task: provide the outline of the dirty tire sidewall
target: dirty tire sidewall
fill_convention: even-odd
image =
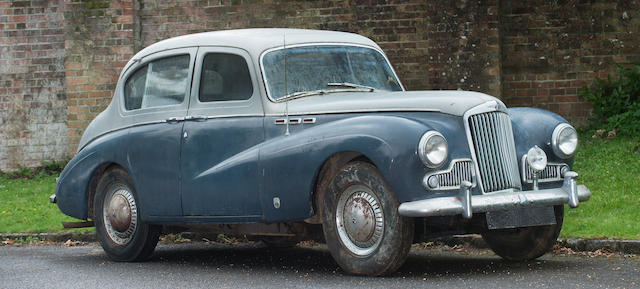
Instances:
[[[374,166],[366,162],[353,162],[347,164],[338,172],[329,185],[324,195],[323,210],[323,229],[327,245],[333,257],[343,270],[350,274],[375,276],[391,274],[397,270],[406,260],[413,238],[413,220],[400,216],[397,210],[399,203],[382,176]],[[340,239],[336,222],[336,213],[338,201],[347,188],[354,185],[362,185],[369,188],[381,204],[384,217],[382,239],[375,249],[370,253],[364,256],[358,256],[347,249]]]
[[[554,206],[554,210],[556,218],[556,225],[549,225],[510,229],[488,230],[481,235],[489,246],[496,254],[509,261],[525,261],[535,259],[550,251],[555,243],[558,237],[562,227],[564,214],[564,206]]]
[[[105,172],[98,184],[94,200],[94,220],[96,227],[96,232],[97,238],[102,247],[109,258],[115,261],[142,261],[149,258],[157,244],[161,230],[160,226],[146,224],[141,221],[138,198],[132,181],[127,172],[119,168],[112,168]],[[133,197],[138,207],[137,222],[133,237],[125,245],[117,245],[109,236],[105,226],[103,208],[107,195],[116,187],[122,187],[126,187],[133,195]]]

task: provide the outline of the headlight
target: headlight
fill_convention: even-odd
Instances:
[[[448,152],[448,147],[447,142],[443,135],[436,131],[427,131],[421,138],[418,147],[418,154],[423,163],[428,167],[435,168],[443,164],[447,158]]]
[[[554,130],[552,136],[552,147],[555,154],[559,157],[564,158],[568,158],[572,156],[575,152],[578,144],[578,138],[576,130],[570,125],[566,123],[564,123],[557,126]]]

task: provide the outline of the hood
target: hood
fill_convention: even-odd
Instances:
[[[289,101],[289,115],[297,115],[331,113],[366,112],[416,111],[426,111],[439,112],[458,116],[462,116],[469,109],[488,101],[495,100],[503,106],[502,102],[496,98],[483,93],[464,91],[399,91],[397,92],[375,92],[369,93],[365,92],[331,93],[322,95],[310,96]]]

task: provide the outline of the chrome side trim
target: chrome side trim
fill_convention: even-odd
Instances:
[[[589,200],[591,196],[590,190],[585,185],[577,185],[577,173],[573,172],[567,172],[565,182],[561,188],[546,189],[533,191],[505,192],[471,196],[470,211],[477,213],[495,211],[514,209],[523,207],[550,206],[568,204],[573,207],[580,202],[584,202]],[[458,195],[447,197],[438,197],[416,201],[402,203],[398,209],[400,215],[407,217],[449,216],[454,215],[465,214],[466,202]]]
[[[278,118],[273,122],[277,125],[292,124],[290,125],[303,124],[313,124],[316,122],[316,118],[288,118],[290,119],[284,118]]]
[[[351,109],[337,110],[330,110],[318,112],[317,111],[297,112],[294,114],[297,116],[320,115],[335,114],[360,113],[385,112],[443,112],[439,109],[421,108],[414,108],[409,110],[403,109],[391,108],[393,109],[361,109],[355,110]],[[270,113],[263,116],[268,117],[280,117],[284,116],[284,113]]]

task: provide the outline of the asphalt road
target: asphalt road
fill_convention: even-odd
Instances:
[[[271,249],[255,244],[225,245],[201,243],[175,245],[160,245],[150,261],[141,263],[118,263],[108,260],[101,248],[95,244],[73,247],[58,245],[24,246],[0,246],[0,288],[272,288],[457,288],[640,288],[640,258],[627,256],[599,257],[548,254],[538,260],[525,263],[509,263],[486,251],[459,252],[443,247],[428,249],[413,249],[405,265],[394,275],[386,277],[364,277],[345,275],[332,259],[324,246],[283,249]]]

